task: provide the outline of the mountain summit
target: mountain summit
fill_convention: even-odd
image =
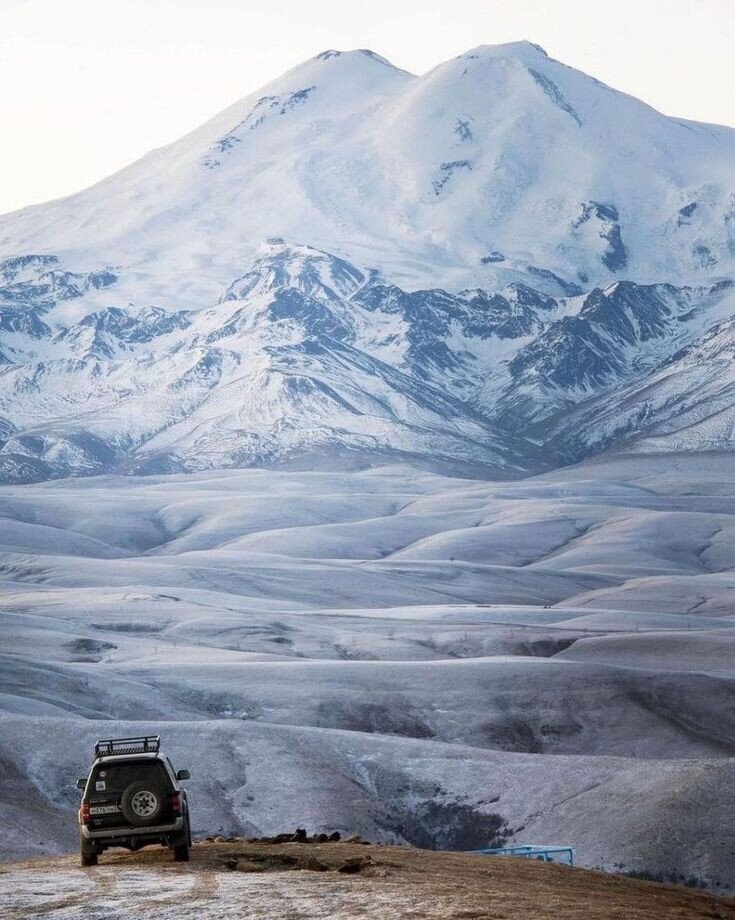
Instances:
[[[0,217],[0,476],[22,480],[116,469],[143,472],[291,462],[338,453],[348,461],[400,455],[506,475],[563,463],[615,446],[661,450],[732,446],[735,398],[727,376],[735,265],[735,130],[673,119],[552,59],[535,44],[522,42],[476,48],[415,77],[370,51],[324,51],[235,104],[190,134],[77,195]],[[717,353],[699,395],[696,355],[710,354]],[[718,394],[711,414],[704,392]]]
[[[51,252],[93,263],[119,264],[136,273],[123,284],[133,299],[150,296],[151,286],[172,305],[205,306],[269,236],[310,243],[388,271],[393,280],[458,289],[521,279],[531,266],[583,284],[608,283],[622,277],[649,281],[684,279],[732,270],[735,265],[735,130],[667,118],[648,106],[548,57],[542,49],[528,42],[474,48],[420,76],[411,76],[370,51],[323,52],[225,110],[199,129],[85,191],[63,200],[17,212],[0,220],[0,255]]]

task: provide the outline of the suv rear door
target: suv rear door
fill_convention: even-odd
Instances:
[[[95,764],[89,781],[87,798],[90,808],[90,816],[89,829],[93,831],[131,826],[121,811],[120,804],[123,793],[132,782],[145,781],[153,783],[164,793],[167,799],[174,791],[172,780],[163,763],[158,760],[143,759]],[[159,823],[168,823],[174,819],[168,804]]]

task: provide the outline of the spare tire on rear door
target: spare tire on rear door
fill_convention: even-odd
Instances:
[[[164,794],[156,784],[146,781],[138,781],[130,784],[124,791],[121,798],[121,811],[132,826],[147,826],[156,824],[160,818],[164,808]]]

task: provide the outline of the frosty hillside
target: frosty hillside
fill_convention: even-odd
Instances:
[[[574,844],[579,864],[732,891],[735,778],[735,129],[672,118],[553,59],[534,43],[482,45],[415,77],[371,51],[326,51],[291,70],[184,137],[77,195],[0,216],[0,761],[9,781],[0,785],[0,853],[6,858],[74,850],[79,762],[98,738],[161,734],[175,761],[192,767],[193,834],[267,835],[298,826],[451,851],[544,840]]]
[[[733,487],[731,457],[681,457],[662,475],[659,458],[630,459],[557,472],[515,483],[458,480],[397,466],[352,473],[225,471],[162,477],[82,479],[2,488],[3,755],[11,781],[0,790],[2,812],[17,830],[2,839],[5,856],[76,850],[74,784],[97,737],[161,732],[173,759],[192,768],[193,832],[261,835],[299,826],[453,849],[481,848],[500,832],[505,843],[563,839],[575,845],[580,864],[694,879],[719,891],[734,882],[728,847],[735,806],[733,775]]]

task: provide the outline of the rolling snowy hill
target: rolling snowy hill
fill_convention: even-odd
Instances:
[[[634,450],[730,449],[733,443],[733,400],[727,346],[704,368],[699,358],[723,341],[735,308],[735,130],[674,120],[558,62],[530,43],[479,47],[416,78],[370,52],[326,52],[292,70],[189,135],[76,196],[0,217],[0,478],[17,482],[109,471],[147,473],[229,466],[360,464],[403,458],[487,476],[520,476],[624,444]]]
[[[356,473],[237,470],[139,478],[105,477],[0,487],[0,756],[6,780],[0,789],[1,855],[56,852],[75,847],[76,780],[98,736],[157,731],[178,762],[191,768],[195,833],[274,833],[290,827],[357,832],[378,839],[460,849],[483,845],[499,830],[514,843],[557,841],[573,844],[583,865],[695,876],[711,887],[735,886],[730,832],[735,814],[734,772],[735,624],[731,599],[735,566],[735,490],[728,456],[683,458],[663,471],[657,456],[583,466],[514,482],[490,483],[424,473],[403,464]]]

